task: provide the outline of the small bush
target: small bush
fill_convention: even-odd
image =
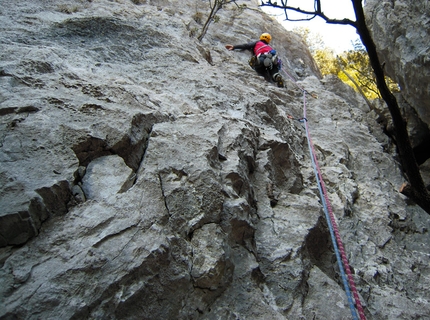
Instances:
[[[202,12],[196,12],[193,16],[192,18],[194,19],[196,23],[201,24],[202,24],[203,14]]]
[[[197,33],[199,29],[196,27],[194,27],[190,29],[189,32],[189,36],[192,37],[196,36]]]

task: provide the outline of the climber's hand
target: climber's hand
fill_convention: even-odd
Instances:
[[[233,50],[234,46],[232,45],[227,45],[225,46],[226,48],[227,49],[231,51]]]

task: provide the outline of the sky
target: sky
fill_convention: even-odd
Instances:
[[[354,49],[351,43],[359,37],[353,27],[348,25],[339,25],[327,24],[322,18],[316,17],[310,21],[299,21],[301,22],[286,21],[284,12],[280,9],[276,9],[267,7],[262,7],[263,11],[275,16],[277,19],[287,30],[291,30],[296,27],[307,27],[314,33],[319,33],[321,36],[326,46],[332,48],[337,54],[347,50]],[[321,3],[323,13],[330,18],[337,18],[339,19],[348,18],[355,21],[355,17],[351,1],[349,0],[322,0]],[[313,10],[313,0],[288,0],[288,5],[311,11]],[[289,11],[289,19],[297,18],[302,19],[305,15]]]

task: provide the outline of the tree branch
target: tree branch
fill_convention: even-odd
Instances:
[[[236,2],[236,0],[215,0],[212,6],[212,1],[209,1],[209,6],[211,10],[207,19],[198,38],[199,41],[201,42],[207,31],[212,21],[215,17],[218,11],[225,5],[231,3],[235,3],[237,7],[238,6]]]
[[[339,68],[340,66],[341,70],[355,86],[361,95],[364,99],[366,103],[372,111],[373,107],[372,104],[370,102],[367,98],[362,89],[360,85],[358,85],[351,75],[347,72],[345,70],[341,65],[339,62]]]
[[[326,16],[321,10],[321,4],[319,0],[316,0],[316,7],[314,11],[310,11],[302,9],[298,7],[287,6],[283,0],[281,6],[276,3],[272,3],[270,0],[266,3],[262,2],[260,6],[262,7],[267,6],[282,9],[285,11],[289,10],[308,15],[313,15],[310,18],[293,20],[288,18],[286,13],[286,20],[291,21],[309,21],[313,19],[318,16],[319,17],[326,21],[326,23],[333,24],[352,25],[350,26],[356,27],[356,22],[346,18],[342,19],[332,19]]]

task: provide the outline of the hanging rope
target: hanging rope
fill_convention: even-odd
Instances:
[[[358,320],[357,311],[361,320],[365,320],[366,318],[357,291],[341,239],[330,202],[328,196],[317,159],[315,149],[312,142],[309,130],[306,112],[306,92],[303,88],[303,118],[297,119],[304,124],[309,149],[313,167],[325,215],[329,229],[333,245],[346,294],[353,319]],[[293,119],[291,116],[288,117]]]
[[[318,96],[316,94],[308,92],[308,91],[297,84],[295,79],[283,68],[281,68],[281,72],[282,70],[298,88],[304,93],[308,94],[313,97],[313,98],[318,99]]]

